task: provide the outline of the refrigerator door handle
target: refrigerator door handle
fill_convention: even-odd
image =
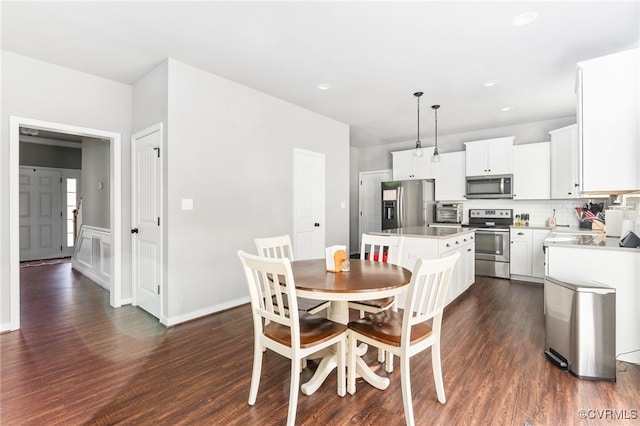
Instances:
[[[404,226],[404,188],[400,185],[397,190],[398,193],[397,198],[397,204],[398,208],[397,217],[397,221],[396,221],[399,228],[405,227]]]

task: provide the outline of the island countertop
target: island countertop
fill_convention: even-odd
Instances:
[[[417,226],[384,230],[369,233],[376,235],[397,236],[402,235],[406,237],[413,237],[437,239],[442,239],[474,232],[474,230],[469,228],[457,228],[435,227],[426,226]]]

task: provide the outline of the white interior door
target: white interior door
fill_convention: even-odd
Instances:
[[[317,258],[324,258],[325,240],[325,154],[295,148],[294,153],[294,164],[293,189],[294,223],[293,242],[294,258],[297,260]]]
[[[160,157],[160,150],[162,139],[162,130],[159,125],[136,134],[132,138],[132,228],[132,265],[133,275],[132,279],[134,288],[133,303],[159,319],[161,311],[162,271],[162,236],[161,217],[162,161]]]
[[[359,202],[359,227],[360,233],[357,248],[352,248],[353,251],[359,250],[361,243],[361,238],[362,234],[381,230],[382,211],[381,190],[381,183],[392,180],[392,173],[389,169],[384,171],[360,172]]]
[[[61,171],[27,167],[20,167],[19,175],[20,261],[62,257],[62,227],[61,188]]]

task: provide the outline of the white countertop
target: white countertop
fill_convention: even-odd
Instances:
[[[473,232],[475,231],[469,228],[439,227],[426,226],[418,226],[402,228],[390,229],[374,232],[370,232],[371,234],[378,235],[392,235],[394,236],[403,235],[407,237],[413,237],[428,238],[441,239],[451,237],[457,235],[461,235]]]
[[[543,230],[547,230],[552,231],[556,233],[583,233],[587,234],[600,233],[601,231],[594,229],[581,228],[572,226],[573,227],[568,227],[558,226],[553,228],[545,225],[516,226],[514,225],[509,227],[512,229],[526,229]]]
[[[543,245],[546,247],[561,247],[612,250],[624,251],[640,253],[640,249],[636,248],[628,248],[619,246],[620,237],[607,237],[604,233],[592,231],[589,233],[582,232],[578,233],[560,232],[554,231],[545,239]]]

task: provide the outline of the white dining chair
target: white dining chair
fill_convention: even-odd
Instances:
[[[404,236],[382,236],[367,234],[363,234],[361,238],[360,259],[364,259],[400,265],[404,241]],[[384,298],[371,300],[353,301],[348,304],[349,308],[358,310],[361,318],[365,316],[365,313],[375,313],[389,309],[397,310],[396,298],[393,296]],[[393,371],[393,356],[386,356],[384,351],[379,351],[378,358],[378,362],[386,362],[385,369],[388,373]]]
[[[349,355],[348,364],[348,392],[352,394],[356,391],[355,373],[357,341],[359,341],[397,355],[400,359],[401,383],[406,425],[414,425],[414,420],[411,390],[409,361],[411,357],[431,347],[432,367],[437,395],[440,404],[446,402],[442,373],[440,350],[440,341],[444,304],[454,268],[461,254],[457,252],[444,258],[430,260],[418,259],[413,271],[403,313],[387,310],[361,318],[348,324]]]
[[[325,348],[337,345],[337,392],[340,397],[346,394],[345,384],[346,378],[345,374],[346,326],[319,316],[297,310],[295,283],[289,258],[267,258],[238,251],[246,277],[249,288],[254,329],[254,357],[248,405],[254,405],[256,401],[261,373],[263,349],[269,349],[291,360],[290,391],[287,424],[293,426],[295,422],[302,359]],[[285,298],[289,298],[289,309],[284,309],[283,302]],[[276,298],[266,297],[273,294]]]
[[[254,241],[259,255],[271,258],[287,258],[291,261],[294,260],[292,244],[289,235],[263,238],[256,238]],[[326,309],[329,317],[330,301],[315,300],[298,297],[298,309],[309,313],[316,314]],[[288,309],[288,301],[284,300],[284,307]]]

